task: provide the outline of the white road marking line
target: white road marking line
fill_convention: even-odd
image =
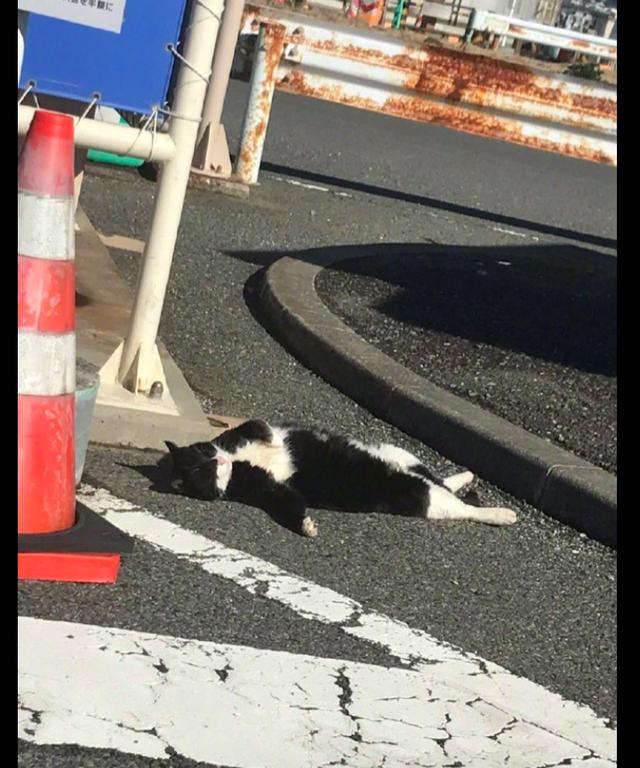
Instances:
[[[288,572],[266,561],[187,530],[132,503],[114,496],[105,490],[82,486],[78,499],[100,513],[122,530],[203,569],[207,572],[232,581],[248,591],[286,606],[305,618],[338,626],[342,631],[361,640],[377,644],[414,670],[421,671],[432,684],[439,682],[462,691],[468,699],[479,698],[506,713],[582,746],[600,757],[616,760],[617,732],[588,707],[565,699],[526,679],[513,674],[493,663],[434,638],[422,630],[413,629],[405,623],[366,609],[354,600]]]
[[[537,236],[531,235],[527,233],[523,233],[508,229],[506,229],[494,226],[491,226],[490,229],[496,232],[507,234],[522,238],[526,238],[531,239],[538,242],[540,238]]]
[[[291,185],[298,186],[308,189],[324,192],[331,192],[333,195],[352,199],[354,195],[328,187],[310,184],[287,178],[279,177],[273,177],[275,181],[283,182]]]
[[[330,188],[322,186],[305,183],[291,179],[280,177],[274,177],[276,181],[284,182],[291,185],[302,187],[308,189],[324,192],[329,192]]]
[[[38,744],[76,744],[86,747],[112,749],[153,758],[167,758],[174,752],[196,761],[247,768],[313,768],[340,764],[355,768],[392,768],[462,766],[489,768],[505,764],[517,768],[576,765],[593,756],[588,750],[522,721],[478,699],[469,699],[445,685],[429,681],[424,674],[402,669],[193,640],[98,626],[23,617],[19,618],[19,737]],[[611,768],[611,762],[595,758],[587,760],[590,768]]]

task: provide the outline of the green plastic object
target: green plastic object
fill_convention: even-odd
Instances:
[[[140,159],[117,155],[97,150],[90,149],[87,153],[87,157],[91,162],[105,163],[123,166],[136,167],[140,167],[144,161]]]
[[[392,27],[395,29],[399,29],[401,24],[403,11],[404,10],[405,0],[398,0],[392,22]]]
[[[89,149],[87,153],[87,159],[93,162],[138,168],[145,162],[142,160],[137,158],[133,158],[93,149]],[[127,121],[122,117],[120,117],[120,124],[128,125]]]

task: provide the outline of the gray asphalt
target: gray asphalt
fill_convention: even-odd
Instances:
[[[432,212],[459,213],[502,227],[529,227],[534,234],[561,234],[610,247],[616,239],[617,169],[447,129],[283,93],[275,93],[263,159],[266,168],[315,183],[332,183],[347,191],[353,188],[371,192],[390,202],[397,198],[421,204],[406,223],[405,240],[409,240],[419,218],[423,217],[422,205]],[[225,103],[224,120],[228,132],[231,153],[235,152],[247,96],[247,84],[232,80]]]
[[[465,249],[455,246],[425,246],[421,253],[351,259],[321,272],[316,283],[317,292],[330,309],[370,343],[428,380],[609,471],[617,473],[617,417],[616,258],[575,246],[523,246]]]
[[[166,495],[150,489],[156,454],[90,447],[85,477],[182,525],[274,563],[499,664],[569,698],[590,705],[601,716],[616,719],[616,554],[480,481],[478,491],[482,502],[511,506],[519,513],[519,522],[507,530],[469,524],[421,526],[410,520],[317,511],[321,536],[311,543],[280,529],[257,510],[222,502],[213,505]],[[317,423],[360,439],[392,441],[418,453],[436,472],[453,470],[448,460],[378,420],[304,368],[267,334],[251,314],[252,276],[281,253],[352,242],[387,244],[430,241],[487,246],[513,245],[515,235],[497,231],[493,222],[447,210],[337,187],[328,193],[290,185],[277,174],[266,174],[248,201],[189,192],[160,331],[164,342],[210,412]],[[20,584],[19,614],[78,621],[387,664],[397,663],[373,646],[342,635],[318,622],[303,620],[259,597],[249,599],[240,589],[138,543],[114,586]],[[105,233],[145,238],[155,186],[131,172],[90,169],[85,179],[82,202],[93,224]],[[36,748],[22,745],[21,766],[150,766],[154,763],[109,752],[65,747]],[[280,122],[273,120],[274,140],[299,145],[299,156],[306,156],[302,106]],[[130,283],[135,284],[139,255],[114,251],[114,258]],[[574,220],[572,225],[596,234],[592,219]],[[545,166],[549,160],[531,155],[527,162]],[[577,179],[594,172],[577,164]],[[309,157],[321,155],[309,136]],[[172,756],[169,766],[194,765]],[[327,115],[314,127],[317,135],[327,123]],[[530,175],[545,178],[541,168],[534,167]],[[334,142],[341,148],[344,134],[338,131]],[[545,242],[558,242],[558,236],[545,235]]]

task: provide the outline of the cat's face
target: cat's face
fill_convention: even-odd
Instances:
[[[180,448],[170,441],[165,441],[173,461],[173,470],[171,482],[171,486],[175,491],[190,497],[207,500],[213,500],[218,498],[225,492],[231,473],[231,461],[226,453],[218,449],[211,443],[198,443]]]

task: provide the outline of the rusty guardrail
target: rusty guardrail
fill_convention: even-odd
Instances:
[[[518,40],[522,40],[600,58],[617,61],[617,40],[597,36],[498,14],[479,9],[474,9],[469,18],[464,39],[468,39],[473,32],[491,33]]]
[[[485,55],[432,46],[413,47],[387,35],[368,30],[359,30],[256,6],[246,6],[240,37],[261,33],[255,50],[252,83],[245,121],[253,129],[244,131],[235,172],[246,183],[256,183],[274,88],[412,120],[443,125],[450,128],[593,161],[617,165],[617,91],[616,87],[547,73]]]

